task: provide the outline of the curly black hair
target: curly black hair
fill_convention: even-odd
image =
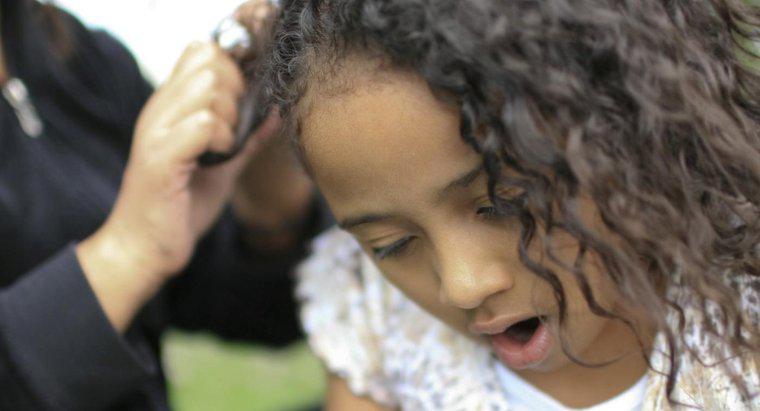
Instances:
[[[598,254],[608,275],[624,296],[646,307],[669,345],[668,394],[672,393],[683,353],[703,358],[697,346],[683,338],[688,323],[698,321],[700,330],[726,343],[715,349],[726,356],[757,355],[760,347],[756,303],[749,311],[741,302],[746,290],[760,291],[760,77],[753,67],[760,57],[753,47],[760,36],[760,8],[737,0],[284,0],[267,65],[266,85],[273,101],[290,122],[293,136],[298,138],[303,98],[318,77],[328,78],[346,56],[358,55],[384,61],[384,65],[419,73],[441,98],[449,99],[460,108],[462,138],[483,156],[489,178],[489,191],[496,206],[501,204],[494,192],[505,166],[517,172],[528,189],[528,201],[520,217],[522,228],[519,250],[523,264],[553,287],[563,323],[566,315],[565,291],[555,272],[528,257],[527,249],[539,229],[545,231],[543,246],[556,263],[550,237],[563,231],[575,236],[584,251]],[[581,192],[591,197],[614,241],[584,225],[576,209]],[[598,305],[584,272],[576,266],[564,268],[573,273],[592,312],[632,324],[629,320]],[[752,395],[739,374],[725,367],[745,396]],[[687,291],[688,302],[665,290]],[[687,303],[701,314],[692,319],[685,311]],[[666,312],[679,319],[673,325]]]

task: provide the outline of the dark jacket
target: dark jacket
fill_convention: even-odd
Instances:
[[[116,197],[128,153],[137,114],[152,91],[128,51],[106,33],[88,30],[70,16],[60,12],[52,25],[38,3],[30,1],[0,0],[3,47],[10,76],[22,79],[44,124],[44,134],[34,139],[23,132],[12,106],[0,97],[0,363],[0,410],[100,410],[152,410],[168,408],[159,355],[159,336],[169,326],[217,332],[220,336],[283,345],[300,337],[289,271],[304,251],[301,246],[278,255],[258,255],[242,245],[240,228],[230,211],[201,243],[189,267],[143,309],[125,335],[118,335],[108,322],[82,272],[74,252],[74,244],[92,233],[103,223]],[[64,36],[54,30],[63,27]]]

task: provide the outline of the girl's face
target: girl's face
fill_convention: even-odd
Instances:
[[[545,372],[559,369],[570,364],[557,339],[558,309],[552,288],[522,265],[518,257],[520,225],[515,218],[495,215],[488,196],[481,157],[460,139],[458,110],[436,98],[423,80],[408,73],[384,71],[382,81],[369,81],[364,89],[335,94],[310,96],[314,103],[302,119],[302,145],[315,179],[340,225],[353,234],[388,279],[418,304],[459,331],[491,344],[498,357],[510,368]],[[560,275],[568,300],[568,317],[562,336],[573,354],[586,361],[596,362],[618,357],[631,338],[619,324],[594,315],[590,312],[572,277],[541,256],[540,237],[530,254]],[[619,299],[613,287],[593,267],[593,258],[584,266],[598,300],[603,307],[615,309]],[[557,252],[566,263],[572,265],[578,253],[578,244],[567,235],[553,241]],[[500,187],[500,196],[508,200],[521,195],[520,188]]]

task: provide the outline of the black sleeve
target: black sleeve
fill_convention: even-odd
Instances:
[[[79,265],[73,244],[59,253],[0,292],[0,410],[32,410],[36,409],[79,410],[104,408],[137,388],[141,382],[158,373],[158,366],[146,343],[137,335],[120,336],[113,328],[105,316]]]
[[[278,346],[284,345],[301,338],[302,334],[298,320],[297,305],[294,296],[294,281],[292,270],[305,254],[308,240],[332,221],[322,202],[316,196],[300,237],[295,246],[284,252],[275,254],[252,251],[242,240],[244,227],[236,221],[231,211],[227,210],[212,232],[199,243],[198,249],[186,272],[173,283],[168,291],[173,324],[189,330],[209,330],[225,338],[240,339]]]

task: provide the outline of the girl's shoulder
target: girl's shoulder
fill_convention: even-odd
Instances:
[[[695,308],[702,303],[691,292],[683,289],[671,288],[668,298],[682,308],[683,327],[679,327],[680,317],[675,311],[670,313],[668,319],[672,328],[679,331],[674,342],[680,354],[674,360],[677,367],[677,377],[671,397],[678,402],[703,409],[716,410],[760,410],[760,379],[757,353],[746,352],[740,356],[734,355],[727,350],[723,340],[708,330],[712,328],[721,332],[722,328],[713,318],[721,318],[717,305],[707,302],[707,315]],[[650,388],[648,393],[645,410],[659,410],[673,408],[667,403],[666,376],[671,368],[668,345],[662,332],[657,338],[651,358],[651,362],[655,371],[650,371]],[[740,306],[748,324],[757,328],[760,316],[760,279],[748,276],[734,276],[735,286],[740,292]],[[742,384],[746,385],[747,393],[740,388]]]
[[[446,326],[416,305],[385,279],[351,236],[343,231],[332,229],[315,239],[312,255],[298,268],[297,295],[302,304],[301,319],[312,349],[326,365],[330,372],[344,379],[354,394],[368,397],[387,406],[421,410],[446,409],[504,409],[506,405],[501,397],[491,357],[488,350]]]

